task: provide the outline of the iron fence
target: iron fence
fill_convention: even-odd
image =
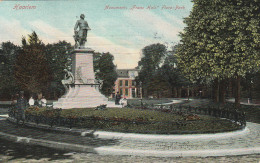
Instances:
[[[25,120],[28,122],[32,122],[37,124],[46,124],[51,127],[56,126],[63,126],[71,128],[74,127],[80,127],[83,123],[84,128],[93,129],[99,129],[108,128],[112,131],[129,132],[139,132],[139,130],[135,130],[131,129],[131,125],[139,126],[146,125],[151,125],[158,128],[157,130],[153,131],[143,131],[140,133],[161,133],[168,134],[175,133],[173,134],[193,133],[197,133],[199,132],[190,130],[184,131],[180,129],[193,123],[201,124],[206,122],[196,119],[196,115],[206,115],[215,117],[219,119],[219,121],[224,118],[240,126],[236,129],[241,129],[245,128],[246,124],[245,113],[236,110],[232,110],[228,108],[221,108],[207,107],[209,108],[187,106],[175,105],[163,105],[157,106],[153,105],[151,106],[145,105],[143,106],[134,108],[145,110],[155,110],[163,112],[170,114],[179,114],[187,118],[183,120],[177,120],[161,122],[157,121],[152,121],[145,119],[140,118],[135,119],[117,118],[113,117],[111,118],[95,116],[83,117],[68,116],[66,117],[61,116],[62,109],[49,109],[44,112],[44,114],[32,114],[28,112],[25,113]],[[16,118],[16,107],[9,108],[9,117]],[[229,129],[224,129],[217,131],[200,131],[199,133],[217,132],[221,132],[232,131]],[[171,127],[175,129],[170,131],[165,131],[161,129],[162,126],[167,127]],[[206,123],[214,123],[218,122],[218,120],[211,120]],[[123,126],[120,130],[115,127],[119,125]]]

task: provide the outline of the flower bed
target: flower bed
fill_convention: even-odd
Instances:
[[[31,121],[37,123],[42,123],[51,125],[64,126],[78,128],[95,129],[107,131],[129,132],[140,133],[149,133],[166,134],[175,133],[179,134],[186,133],[212,133],[236,130],[241,128],[241,126],[228,120],[216,118],[209,116],[192,114],[188,114],[180,112],[172,112],[166,109],[156,110],[148,110],[128,108],[108,108],[104,110],[97,110],[92,108],[76,109],[66,109],[66,110],[47,108],[48,107],[41,108],[35,107],[31,107],[26,110],[26,117],[27,121]]]

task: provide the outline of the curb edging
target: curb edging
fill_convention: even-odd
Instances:
[[[21,137],[10,134],[5,134],[7,133],[0,132],[0,138],[13,141],[19,143],[29,144],[32,145],[37,145],[52,148],[63,150],[72,150],[78,152],[84,152],[97,153],[94,148],[95,147],[90,146],[86,146],[75,144],[65,143],[52,141],[40,139],[37,139],[25,137]]]

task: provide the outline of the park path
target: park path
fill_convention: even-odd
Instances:
[[[83,129],[80,130],[64,128],[50,128],[43,125],[38,126],[27,123],[25,126],[17,128],[14,123],[11,123],[12,119],[7,120],[8,116],[0,116],[0,139],[7,139],[16,142],[34,145],[39,145],[52,148],[66,150],[70,151],[85,152],[107,156],[130,155],[136,157],[160,157],[164,158],[169,157],[195,157],[222,156],[231,157],[231,155],[242,155],[255,154],[256,158],[259,158],[260,150],[260,124],[247,122],[247,126],[244,130],[226,133],[212,134],[177,135],[157,135],[135,134],[129,134],[110,132],[97,131],[93,132],[91,136],[87,133],[91,132]],[[209,100],[203,99],[196,99],[184,104],[185,105],[200,106],[209,104]]]
[[[111,132],[95,131],[91,137],[83,136],[84,130],[80,130],[76,136],[76,128],[70,134],[67,129],[64,128],[64,134],[61,129],[57,130],[48,130],[26,127],[17,127],[6,119],[2,117],[0,124],[0,138],[6,138],[11,139],[14,141],[56,148],[59,149],[67,149],[72,151],[89,152],[104,155],[129,155],[144,156],[167,157],[200,156],[215,156],[236,155],[260,153],[260,125],[253,123],[247,123],[247,126],[244,130],[226,133],[212,134],[177,135],[157,135],[135,134],[127,134]]]

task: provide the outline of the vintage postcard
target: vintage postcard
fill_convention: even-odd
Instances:
[[[259,0],[237,0],[231,1],[209,0],[0,0],[0,146],[0,162],[260,162],[260,56],[259,52],[260,34]]]

